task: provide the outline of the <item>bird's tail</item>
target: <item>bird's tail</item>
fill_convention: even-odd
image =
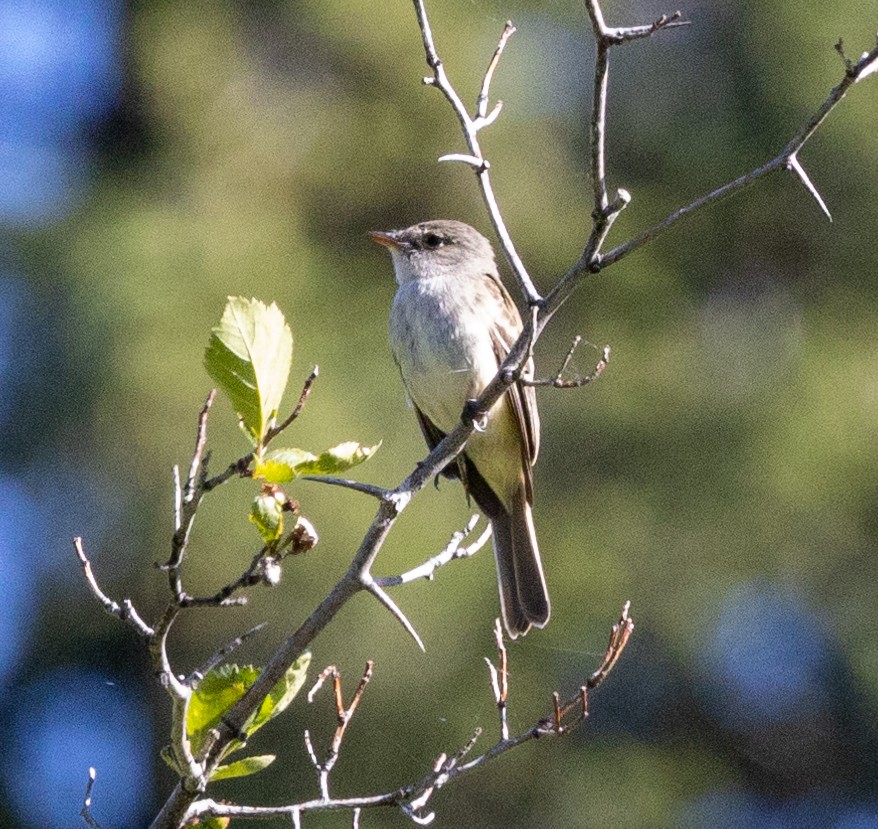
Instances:
[[[531,508],[522,485],[516,492],[508,509],[497,503],[498,508],[487,514],[491,521],[503,620],[508,634],[512,639],[527,632],[532,625],[542,629],[550,619],[550,603],[534,528]]]

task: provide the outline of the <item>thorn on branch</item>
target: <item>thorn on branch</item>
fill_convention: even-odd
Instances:
[[[817,202],[819,206],[830,222],[832,222],[832,217],[825,202],[817,189],[810,179],[807,173],[798,158],[797,154],[794,151],[789,157],[787,161],[787,168],[796,174],[806,189]]]
[[[266,623],[264,622],[256,625],[219,648],[203,665],[191,672],[183,682],[188,686],[194,689],[203,679],[206,674],[222,662],[233,652],[265,627]]]
[[[841,59],[845,67],[846,73],[849,77],[855,75],[855,64],[847,56],[844,50],[843,38],[839,38],[834,47]]]
[[[425,647],[419,635],[414,627],[402,611],[389,595],[383,590],[376,580],[369,577],[364,579],[363,583],[368,592],[377,598],[380,603],[397,619],[406,631],[412,638],[422,652],[425,652]]]
[[[304,475],[300,479],[315,482],[351,489],[371,496],[383,501],[388,500],[391,496],[391,491],[371,484],[358,482],[352,480],[328,476]]]

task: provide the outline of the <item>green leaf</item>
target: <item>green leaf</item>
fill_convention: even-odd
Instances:
[[[229,664],[209,672],[194,691],[187,711],[187,731],[194,754],[200,750],[210,729],[217,725],[222,717],[244,694],[260,675],[261,670],[255,667]],[[249,737],[263,725],[286,709],[304,683],[311,658],[311,653],[306,650],[287,671],[282,679],[276,684],[244,727],[244,731]],[[241,742],[233,742],[224,756],[241,747]]]
[[[200,751],[207,733],[213,727],[219,723],[221,716],[235,704],[259,676],[260,670],[252,666],[240,666],[229,664],[208,672],[193,693],[188,707],[186,727],[194,753]]]
[[[370,458],[380,447],[381,443],[369,447],[365,447],[355,441],[349,441],[325,451],[312,460],[307,460],[297,465],[296,470],[296,475],[329,475],[344,471],[362,463]]]
[[[244,727],[248,737],[263,725],[284,711],[295,697],[306,680],[307,672],[311,659],[311,653],[307,650],[293,664],[264,700],[257,711],[253,720]]]
[[[203,829],[227,829],[230,823],[231,819],[230,817],[210,817],[206,818],[198,818],[197,823],[193,824]]]
[[[262,755],[249,757],[224,765],[218,766],[210,776],[210,780],[214,781],[239,777],[243,777],[255,774],[267,767],[276,759],[276,755]]]
[[[267,453],[265,457],[254,465],[253,478],[261,478],[271,483],[286,483],[293,480],[298,475],[297,468],[304,464],[318,460],[317,456],[303,450],[294,448],[277,450]]]
[[[250,509],[249,520],[254,523],[266,544],[270,544],[280,538],[283,532],[283,506],[284,498],[281,494],[280,499],[274,494],[263,492],[255,497]]]
[[[220,324],[214,328],[204,357],[205,368],[210,376],[229,397],[245,432],[256,446],[261,446],[267,432],[274,423],[286,385],[291,365],[293,341],[291,332],[276,304],[268,306],[258,300],[241,297],[229,297]]]

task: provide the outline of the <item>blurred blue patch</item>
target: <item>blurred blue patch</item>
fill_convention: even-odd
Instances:
[[[76,186],[86,173],[89,150],[83,128],[105,116],[114,104],[121,82],[119,47],[123,5],[117,0],[4,0],[0,5],[0,222],[21,225],[35,225],[57,218],[69,205]]]
[[[810,717],[825,698],[831,646],[820,621],[806,606],[801,596],[771,583],[757,580],[732,589],[725,598],[717,625],[699,656],[706,707],[727,727],[738,730]]]
[[[878,804],[853,805],[843,796],[836,796],[826,793],[785,800],[762,797],[746,792],[723,792],[713,791],[699,797],[685,807],[676,825],[681,829],[797,829],[878,829]]]
[[[82,536],[89,556],[103,583],[109,583],[113,578],[135,566],[135,561],[129,556],[121,556],[112,549],[101,549],[109,531],[118,528],[124,519],[126,532],[135,532],[142,517],[136,513],[126,516],[128,485],[122,479],[122,470],[96,470],[89,464],[90,458],[69,450],[62,458],[51,452],[38,457],[22,471],[22,479],[31,490],[39,491],[44,503],[61,507],[52,511],[44,529],[44,545],[40,551],[42,585],[51,581],[63,589],[74,577],[77,590],[85,591],[85,584],[80,578],[72,543],[74,536]],[[118,483],[111,478],[114,473],[119,475]]]
[[[13,397],[11,389],[20,379],[31,361],[32,352],[24,347],[16,338],[16,323],[26,317],[26,310],[30,296],[26,283],[15,275],[0,270],[0,425],[6,419]]]
[[[0,477],[0,571],[4,575],[0,581],[0,679],[5,687],[9,681],[9,677],[23,651],[36,610],[38,581],[34,576],[35,549],[42,549],[44,535],[31,519],[37,513],[37,505],[9,478]]]
[[[43,829],[68,829],[82,824],[79,815],[90,765],[97,769],[97,779],[93,793],[93,816],[104,826],[137,826],[144,822],[151,804],[152,778],[151,768],[152,734],[148,709],[141,700],[106,676],[78,667],[63,667],[44,675],[28,686],[17,689],[12,704],[12,723],[0,768],[10,807],[17,813],[21,826]]]

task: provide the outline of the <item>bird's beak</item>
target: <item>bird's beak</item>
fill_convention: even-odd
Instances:
[[[370,238],[376,243],[392,250],[397,250],[401,248],[401,245],[397,238],[397,231],[370,231]]]

